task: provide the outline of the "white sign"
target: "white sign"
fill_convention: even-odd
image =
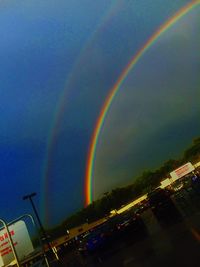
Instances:
[[[32,252],[34,251],[34,249],[27,229],[26,225],[24,221],[19,221],[9,226],[9,231],[15,247],[18,258],[21,260],[23,259]],[[5,265],[8,264],[14,260],[14,256],[11,248],[9,240],[8,235],[5,229],[4,229],[0,231],[0,267]]]
[[[170,173],[170,175],[174,181],[180,178],[193,171],[194,171],[195,167],[194,169],[194,166],[189,162],[187,163],[184,165],[183,165],[177,169]]]

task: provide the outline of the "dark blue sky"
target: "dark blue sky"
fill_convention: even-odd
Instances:
[[[93,129],[102,105],[109,91],[130,59],[158,27],[184,5],[190,1],[182,0],[170,0],[165,3],[161,0],[120,1],[103,0],[99,1],[85,0],[56,1],[52,0],[7,1],[0,1],[0,56],[1,60],[0,69],[0,126],[0,157],[1,163],[0,174],[2,186],[1,201],[1,217],[9,221],[22,214],[31,211],[29,203],[21,201],[23,195],[34,191],[38,193],[35,200],[44,223],[50,226],[58,223],[69,214],[83,207],[84,197],[84,179],[87,153]],[[133,176],[146,169],[158,166],[166,159],[180,155],[194,137],[199,135],[200,127],[198,119],[199,111],[199,56],[197,52],[200,44],[198,24],[199,24],[199,7],[189,13],[160,38],[157,42],[140,61],[136,69],[130,74],[114,100],[99,139],[94,170],[95,192],[96,197],[116,186],[123,185],[131,182]],[[156,146],[156,154],[151,152]]]

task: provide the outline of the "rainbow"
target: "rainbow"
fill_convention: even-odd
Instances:
[[[77,59],[76,60],[67,78],[64,88],[59,97],[59,99],[55,108],[55,112],[52,118],[52,124],[50,128],[47,143],[47,150],[46,154],[47,154],[46,158],[43,164],[43,175],[44,179],[42,181],[41,188],[41,192],[44,191],[43,198],[40,209],[43,216],[43,220],[48,222],[48,209],[45,208],[48,206],[48,179],[50,175],[51,171],[51,155],[53,154],[53,150],[57,136],[58,130],[60,127],[62,120],[67,101],[69,101],[71,93],[69,89],[72,85],[76,77],[76,71],[81,67],[79,66],[84,65],[84,60],[88,60],[88,51],[90,51],[90,48],[96,39],[97,35],[105,29],[109,24],[112,19],[119,11],[123,7],[123,2],[118,0],[114,0],[108,5],[108,9],[104,13],[97,26],[95,30],[89,37],[85,44],[82,48]]]
[[[129,73],[149,48],[157,41],[159,37],[175,24],[176,22],[193,9],[200,4],[200,0],[195,0],[190,2],[184,6],[180,9],[171,17],[158,28],[142,47],[137,52],[131,59],[123,71],[114,85],[111,89],[102,107],[94,129],[89,148],[86,167],[85,182],[85,206],[89,205],[92,201],[92,197],[93,191],[92,193],[93,186],[92,182],[93,178],[93,173],[95,158],[95,154],[99,136],[105,120],[105,118],[110,108],[111,104],[119,89],[122,84],[125,80]]]

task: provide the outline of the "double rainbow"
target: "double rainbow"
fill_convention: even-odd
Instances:
[[[87,160],[85,179],[85,206],[89,205],[92,201],[93,197],[92,193],[93,185],[92,183],[93,179],[93,173],[95,157],[96,149],[100,133],[104,123],[107,114],[109,110],[110,106],[120,87],[130,72],[135,66],[140,59],[151,46],[157,41],[160,36],[164,33],[185,15],[200,4],[200,0],[195,0],[190,2],[182,8],[157,29],[151,37],[147,41],[131,59],[125,68],[122,72],[115,84],[111,89],[102,107],[94,129],[90,144],[89,149]]]

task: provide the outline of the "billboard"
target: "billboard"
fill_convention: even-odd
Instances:
[[[173,181],[174,181],[180,178],[193,171],[194,171],[195,168],[194,167],[191,163],[192,162],[188,162],[177,169],[170,173],[170,177],[171,176]]]
[[[34,249],[27,229],[26,225],[24,221],[21,220],[9,226],[9,231],[15,247],[18,258],[21,260],[23,259],[32,252],[34,251]],[[3,230],[0,230],[0,267],[8,264],[14,260],[14,256],[11,248],[9,240],[8,235],[5,229],[1,229]]]

